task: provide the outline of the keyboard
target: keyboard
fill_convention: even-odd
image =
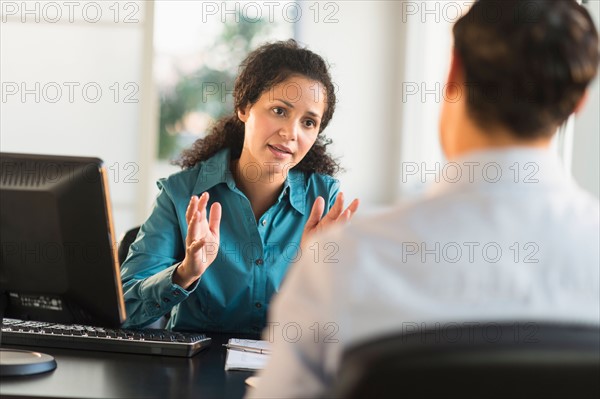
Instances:
[[[136,330],[132,329],[115,329],[103,328],[80,325],[67,325],[33,321],[26,321],[4,318],[1,327],[2,332],[1,339],[2,344],[46,347],[139,354],[160,355],[182,357],[191,357],[210,345],[212,339],[203,334],[153,329]]]

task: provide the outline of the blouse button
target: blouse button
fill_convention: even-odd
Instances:
[[[266,218],[265,220],[264,218],[262,221],[262,226],[266,226],[267,222]]]
[[[261,266],[264,262],[262,258],[260,258],[256,260],[255,263],[255,264],[260,266],[260,264]]]

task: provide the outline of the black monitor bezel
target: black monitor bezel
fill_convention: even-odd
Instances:
[[[12,187],[5,179],[5,172],[0,173],[0,193],[20,190],[42,192],[55,190],[54,194],[58,196],[62,195],[58,208],[69,208],[57,210],[62,223],[73,231],[69,232],[71,240],[80,240],[82,249],[90,241],[98,248],[98,257],[86,259],[85,270],[75,266],[72,262],[76,255],[70,255],[67,249],[63,248],[64,255],[69,283],[63,295],[69,312],[62,312],[60,318],[57,313],[28,311],[14,299],[14,294],[29,295],[43,295],[43,282],[14,284],[9,281],[4,281],[0,289],[5,292],[7,305],[5,312],[5,317],[74,324],[85,324],[110,327],[118,327],[125,321],[126,315],[117,252],[117,242],[114,230],[107,172],[102,160],[94,157],[82,157],[54,155],[10,153],[0,153],[0,163],[3,169],[10,161],[16,164],[29,162],[29,165],[67,165],[78,173],[61,176],[55,182],[37,187],[23,188],[13,183]],[[20,266],[2,264],[0,268],[0,278],[5,279],[9,275],[16,275],[7,271],[11,268]],[[2,251],[6,248],[5,243],[11,238],[2,233]],[[83,204],[78,207],[73,204],[76,199],[82,200]],[[86,234],[82,234],[84,224],[92,220],[91,225],[85,227]],[[24,209],[16,209],[14,215],[23,214]],[[85,184],[81,177],[82,168],[85,168]],[[0,207],[8,206],[0,197]],[[74,191],[78,185],[83,194]],[[25,292],[33,286],[38,288],[30,292]],[[21,291],[15,294],[15,285]],[[80,254],[77,263],[82,263]],[[85,193],[93,193],[86,198]],[[66,247],[66,242],[60,244]],[[56,191],[63,191],[60,195]]]

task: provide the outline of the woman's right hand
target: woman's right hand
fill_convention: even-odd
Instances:
[[[173,276],[173,282],[186,289],[201,276],[216,258],[219,249],[221,209],[221,205],[217,202],[213,203],[210,209],[210,217],[207,219],[206,207],[209,199],[209,194],[205,191],[200,197],[194,196],[191,198],[186,211],[186,220],[188,224],[188,230],[186,238],[186,252],[184,260],[177,268]]]

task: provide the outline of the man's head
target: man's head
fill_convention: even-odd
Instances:
[[[460,155],[464,139],[462,129],[475,131],[484,135],[473,140],[482,142],[477,147],[548,142],[556,130],[583,101],[587,86],[596,75],[599,61],[598,34],[589,13],[574,0],[478,0],[454,26],[454,53],[441,120],[442,143],[448,158]]]

